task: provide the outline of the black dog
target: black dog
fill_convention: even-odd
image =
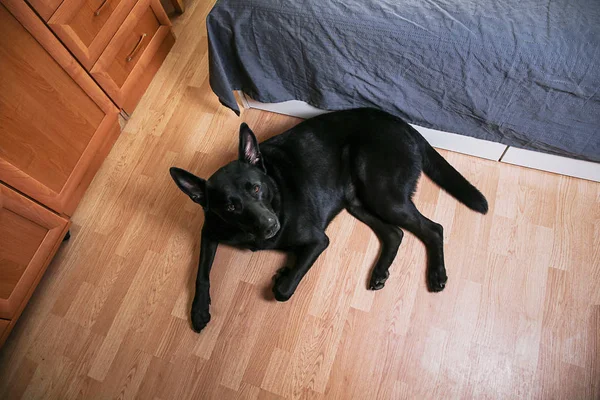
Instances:
[[[301,280],[329,244],[325,229],[333,218],[344,209],[371,228],[381,241],[381,252],[372,272],[370,290],[382,289],[389,274],[388,269],[396,255],[403,236],[402,227],[414,233],[426,245],[428,257],[427,282],[430,290],[436,292],[444,289],[447,279],[443,255],[443,227],[425,217],[417,210],[411,199],[422,171],[447,192],[473,210],[486,214],[488,207],[485,197],[435,151],[416,130],[399,118],[375,109],[356,109],[327,114],[307,120],[289,130],[258,145],[256,138],[246,123],[240,126],[239,158],[218,170],[206,181],[180,168],[171,168],[170,173],[180,189],[203,207],[205,215],[195,296],[192,307],[192,324],[196,331],[202,330],[210,320],[209,274],[219,242],[253,249],[284,249],[296,255],[295,267],[281,269],[276,276],[273,291],[276,300],[285,301],[292,296]]]

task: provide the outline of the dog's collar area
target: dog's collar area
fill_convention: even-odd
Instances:
[[[282,205],[281,193],[279,189],[279,185],[277,179],[265,172],[266,177],[269,179],[270,187],[273,191],[273,199],[271,204],[273,211],[277,217],[281,225],[281,203]],[[267,159],[264,159],[266,170],[274,170],[269,168],[269,164]]]

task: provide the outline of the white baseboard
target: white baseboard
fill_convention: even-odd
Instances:
[[[503,153],[507,150],[507,146],[502,144],[488,141],[467,136],[426,128],[411,124],[415,129],[419,131],[424,138],[434,147],[474,156],[491,160],[499,161]]]
[[[600,164],[578,160],[510,147],[497,143],[452,133],[422,127],[410,124],[420,132],[433,147],[471,155],[483,158],[556,173],[575,177],[600,182]],[[241,97],[246,99],[244,106],[305,119],[329,112],[314,107],[304,102],[295,100],[278,103],[262,103],[254,100],[242,93]]]
[[[522,149],[510,147],[500,161],[507,163],[550,172],[600,182],[600,164],[586,161],[579,160]]]
[[[251,108],[248,101],[250,98],[249,96],[245,95],[243,91],[239,90],[237,90],[233,92],[237,95],[235,96],[239,103],[241,103],[242,108]]]
[[[293,100],[277,103],[262,103],[251,99],[248,95],[244,94],[249,108],[253,108],[291,116],[304,119],[311,118],[323,114],[330,112],[323,110],[314,107],[302,101]]]

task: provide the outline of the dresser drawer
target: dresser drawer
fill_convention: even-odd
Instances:
[[[116,104],[127,112],[131,113],[174,42],[174,37],[171,32],[169,20],[159,0],[139,0],[120,28],[110,42],[91,71],[92,75],[110,96]]]
[[[69,221],[38,204],[0,183],[0,319],[12,319],[17,317],[28,300],[61,242],[69,226]]]
[[[51,28],[88,71],[90,70],[121,25],[135,4],[137,0],[64,0],[58,9],[49,20],[48,24]]]
[[[59,213],[71,215],[88,184],[119,134],[118,111],[114,105],[31,10],[23,3],[24,14],[17,19],[0,3],[0,180]],[[13,0],[12,4],[22,4]],[[37,32],[34,37],[30,31]]]
[[[42,17],[44,21],[48,21],[53,14],[60,5],[63,0],[29,0],[28,2],[35,11]]]

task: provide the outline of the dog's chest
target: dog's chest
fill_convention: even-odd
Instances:
[[[272,245],[269,240],[258,240],[255,235],[248,233],[240,232],[222,241],[230,245],[238,247],[246,248],[252,251],[256,251],[261,250],[272,248]]]

